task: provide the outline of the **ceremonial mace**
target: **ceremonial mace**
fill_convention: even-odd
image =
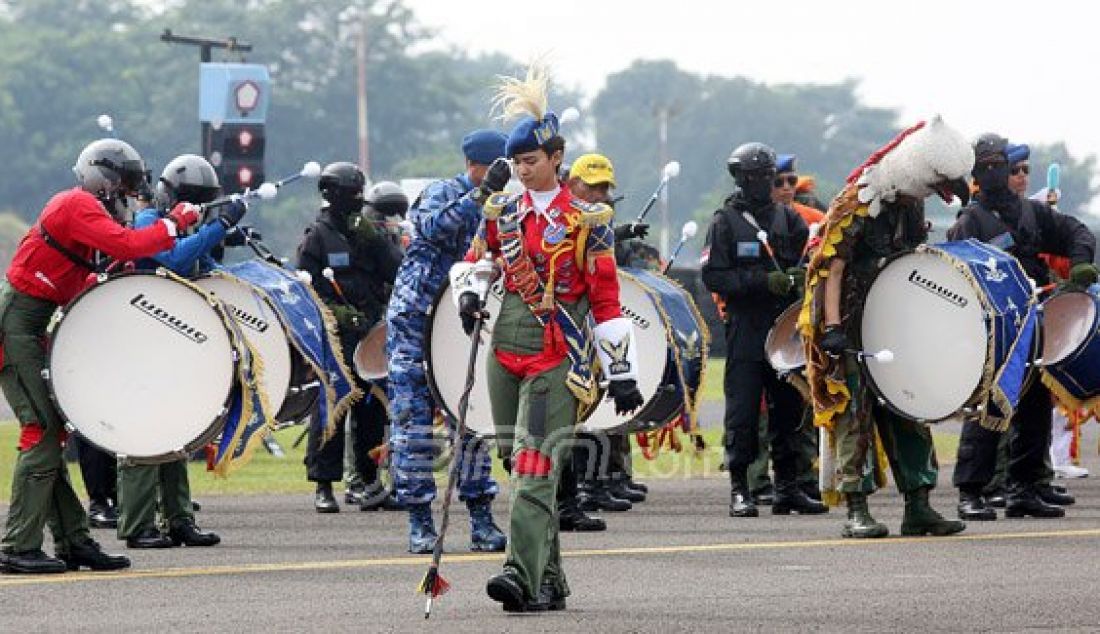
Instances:
[[[460,442],[466,431],[466,419],[470,395],[476,378],[475,368],[480,341],[480,335],[487,313],[484,307],[494,272],[494,266],[491,257],[487,255],[474,265],[472,273],[474,282],[474,288],[479,298],[480,309],[470,336],[471,340],[465,384],[458,406],[456,430],[456,437]],[[459,475],[461,451],[452,454],[445,495],[442,502],[440,531],[435,543],[431,562],[418,590],[427,595],[424,614],[425,619],[429,619],[434,598],[443,594],[450,588],[450,584],[439,574],[439,570],[449,518],[450,505]]]

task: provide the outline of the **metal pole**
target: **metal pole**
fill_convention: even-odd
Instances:
[[[660,167],[666,165],[668,161],[668,122],[670,113],[668,106],[661,106],[658,110],[658,132]],[[661,193],[660,199],[661,205],[659,247],[662,254],[669,254],[670,226],[667,186]]]
[[[371,181],[371,176],[369,150],[367,90],[366,86],[367,76],[367,32],[368,24],[366,11],[361,11],[360,31],[356,46],[358,88],[357,93],[358,137],[358,147],[359,163],[368,183]]]

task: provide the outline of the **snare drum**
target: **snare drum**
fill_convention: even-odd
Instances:
[[[879,271],[868,292],[861,322],[861,345],[866,352],[892,351],[895,359],[889,363],[866,361],[865,370],[873,390],[896,412],[912,420],[933,422],[949,418],[964,408],[975,407],[984,418],[990,404],[1015,406],[1032,356],[1037,313],[1031,284],[1016,258],[992,246],[973,240],[923,246],[892,259]]]
[[[802,372],[806,365],[805,347],[797,323],[802,307],[802,300],[795,302],[781,313],[776,319],[765,340],[765,354],[771,366],[781,375]]]
[[[1100,396],[1100,300],[1096,295],[1097,287],[1093,287],[1089,292],[1063,292],[1043,302],[1043,348],[1041,364],[1043,368],[1044,380],[1051,388],[1057,398],[1070,408],[1093,407]]]
[[[388,376],[388,358],[386,354],[386,343],[388,332],[387,322],[383,319],[376,323],[359,342],[354,350],[353,359],[354,368],[359,377],[364,380],[369,381],[382,379]]]
[[[68,425],[98,447],[136,464],[156,464],[186,457],[212,440],[222,428],[236,380],[238,359],[227,324],[227,308],[192,287],[154,273],[130,273],[114,277],[88,288],[63,310],[51,333],[46,375],[52,395]]]

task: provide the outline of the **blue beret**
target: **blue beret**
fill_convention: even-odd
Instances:
[[[525,117],[518,122],[509,135],[505,147],[505,153],[507,157],[511,158],[520,153],[532,152],[557,135],[559,126],[557,116],[553,113],[547,113],[540,121],[529,116]]]
[[[462,151],[468,160],[484,165],[489,165],[498,158],[503,157],[506,138],[504,134],[495,130],[481,129],[468,133],[462,141]]]
[[[795,163],[796,156],[791,154],[781,154],[777,156],[776,167],[776,173],[791,172],[795,171],[794,163]]]
[[[1030,155],[1030,147],[1026,144],[1011,144],[1011,143],[1006,146],[1006,153],[1008,161],[1010,165],[1028,160]]]

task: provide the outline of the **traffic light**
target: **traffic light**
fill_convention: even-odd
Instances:
[[[264,166],[263,162],[265,146],[264,125],[260,123],[248,123],[246,124],[224,124],[218,129],[211,129],[208,159],[217,171],[223,190],[226,194],[243,192],[247,189],[254,189],[264,182]]]

